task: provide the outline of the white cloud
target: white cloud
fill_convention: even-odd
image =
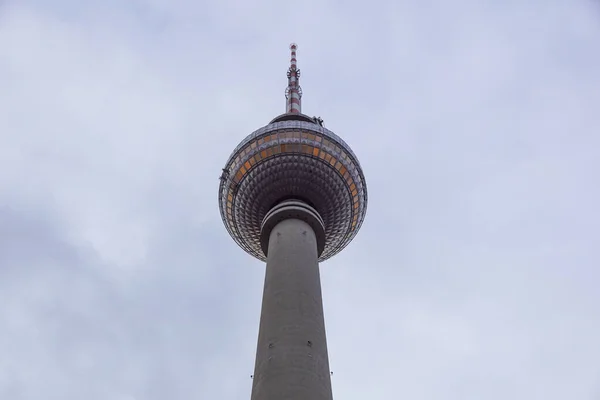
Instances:
[[[249,398],[259,313],[263,269],[228,238],[218,216],[216,193],[220,168],[239,140],[283,111],[288,42],[298,42],[306,114],[323,116],[326,125],[347,140],[361,160],[369,184],[370,206],[364,228],[351,246],[323,265],[322,274],[334,392],[337,398],[487,399],[592,399],[600,393],[599,308],[596,236],[600,225],[597,150],[599,144],[600,58],[595,50],[600,36],[600,8],[592,2],[375,2],[253,3],[252,7],[226,1],[197,3],[189,1],[73,2],[7,2],[0,9],[0,327],[0,397],[15,399],[60,399]]]

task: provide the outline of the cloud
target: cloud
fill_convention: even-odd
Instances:
[[[227,236],[218,215],[216,194],[220,169],[238,141],[283,111],[288,42],[297,41],[306,114],[323,116],[326,126],[342,136],[356,151],[368,179],[370,202],[366,223],[352,245],[321,267],[334,394],[339,398],[485,399],[592,399],[600,393],[600,355],[596,344],[600,331],[596,237],[599,224],[596,150],[599,144],[600,56],[594,49],[600,37],[599,9],[593,2],[379,2],[367,5],[360,2],[253,3],[252,7],[228,1],[198,3],[189,1],[73,2],[9,1],[0,7],[0,332],[0,397],[15,399],[118,399],[249,398],[263,282],[262,265],[243,253]]]

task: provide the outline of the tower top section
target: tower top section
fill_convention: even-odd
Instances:
[[[312,210],[320,218],[311,221],[314,232],[324,229],[324,235],[317,237],[318,260],[323,261],[335,255],[354,239],[364,220],[368,201],[366,181],[358,159],[347,143],[334,133],[323,126],[322,119],[301,113],[299,75],[296,56],[297,45],[290,44],[291,55],[286,93],[286,112],[278,116],[265,126],[248,135],[233,151],[222,170],[219,188],[219,208],[224,225],[235,242],[247,252],[260,260],[266,260],[268,248],[264,246],[273,223],[290,214],[279,214],[281,204],[288,211],[294,208],[295,218],[301,219],[310,218],[299,208]]]
[[[287,73],[288,85],[285,92],[286,100],[286,113],[301,113],[301,104],[302,90],[299,84],[300,71],[297,67],[296,51],[298,47],[294,42],[290,46],[291,55],[290,66]]]

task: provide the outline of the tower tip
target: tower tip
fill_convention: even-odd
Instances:
[[[302,91],[300,85],[299,86],[300,71],[297,67],[296,52],[298,46],[296,43],[291,43],[289,47],[291,51],[290,66],[287,73],[288,81],[288,85],[286,89],[286,113],[301,113],[301,103]]]

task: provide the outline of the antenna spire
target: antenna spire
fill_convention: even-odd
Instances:
[[[294,43],[290,44],[291,55],[290,66],[287,73],[288,81],[288,85],[285,92],[286,98],[286,113],[301,113],[301,104],[302,90],[299,84],[300,72],[296,64],[296,56],[297,44]]]

